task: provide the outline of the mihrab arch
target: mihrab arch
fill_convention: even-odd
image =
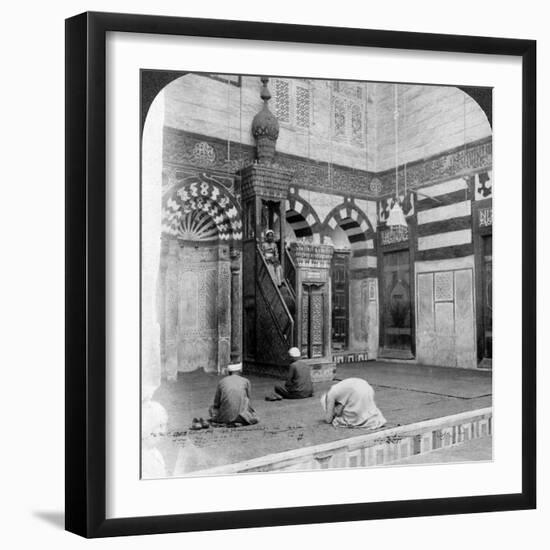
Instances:
[[[195,176],[189,176],[174,184],[163,193],[162,204],[162,234],[168,236],[182,239],[182,224],[190,213],[202,211],[211,219],[217,231],[217,238],[221,241],[233,245],[242,240],[242,232],[241,209],[234,197],[219,183],[212,177],[206,174],[202,174]]]
[[[173,379],[178,373],[191,371],[202,368],[207,372],[221,373],[230,361],[234,348],[240,348],[240,270],[232,252],[240,247],[242,236],[241,209],[233,196],[214,178],[205,173],[181,179],[167,189],[162,195],[162,240],[159,289],[159,315],[161,327],[161,363],[165,378]]]

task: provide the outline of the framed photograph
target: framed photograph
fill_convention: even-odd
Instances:
[[[536,43],[527,40],[86,12],[66,20],[66,529],[82,536],[99,537],[525,509],[535,508],[535,445]]]

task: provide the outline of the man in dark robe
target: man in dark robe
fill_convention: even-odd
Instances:
[[[211,421],[215,424],[229,425],[232,426],[257,424],[258,422],[254,409],[250,406],[250,400],[251,386],[249,380],[240,375],[242,368],[242,364],[232,364],[228,366],[228,375],[219,381],[216,391],[213,404],[209,410],[211,417]]]
[[[301,399],[313,396],[313,387],[310,366],[305,362],[300,359],[301,354],[298,348],[294,347],[289,350],[289,354],[291,361],[286,382],[282,384],[275,385],[274,390],[273,400],[277,400],[282,398],[287,399]]]

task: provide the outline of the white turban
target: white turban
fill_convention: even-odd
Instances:
[[[242,370],[242,363],[236,363],[234,364],[229,364],[227,368],[228,372],[238,372]]]
[[[299,349],[297,347],[294,347],[290,348],[288,353],[291,358],[300,358],[301,354]]]

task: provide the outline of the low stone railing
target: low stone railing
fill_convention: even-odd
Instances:
[[[299,471],[338,468],[382,466],[412,456],[427,453],[437,449],[461,444],[467,441],[492,435],[492,407],[464,412],[458,414],[396,427],[322,444],[269,455],[241,462],[193,472],[188,475],[197,476],[261,472]]]

